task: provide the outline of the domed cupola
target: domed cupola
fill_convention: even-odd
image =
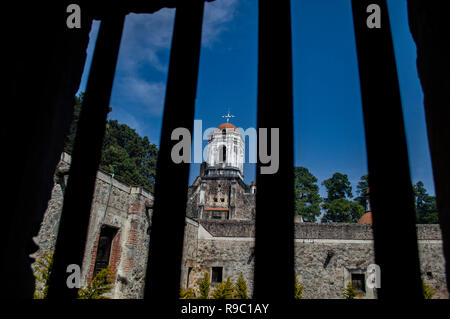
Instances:
[[[206,176],[219,176],[228,177],[237,176],[243,179],[243,167],[245,152],[245,143],[244,139],[237,128],[232,124],[228,122],[229,118],[227,118],[227,122],[220,125],[209,135],[208,144],[208,154],[207,165],[205,173]],[[229,112],[227,117],[231,117]]]

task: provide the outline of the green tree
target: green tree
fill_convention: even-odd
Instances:
[[[424,280],[422,279],[423,290],[424,294],[424,299],[432,299],[435,294],[435,290],[430,286],[426,284]]]
[[[368,180],[368,174],[361,176],[360,180],[357,185],[356,189],[357,197],[355,197],[354,201],[364,207],[365,212],[367,210],[368,196],[367,192],[369,187]]]
[[[46,299],[48,291],[48,281],[52,269],[53,261],[53,252],[50,253],[44,252],[42,256],[36,260],[36,264],[33,265],[34,273],[33,273],[36,279],[35,291],[34,292],[33,299]]]
[[[233,299],[234,293],[234,288],[232,283],[229,276],[227,280],[223,281],[217,286],[213,292],[213,296],[212,294],[213,299]]]
[[[73,118],[70,126],[69,131],[66,137],[64,149],[65,152],[72,153],[74,143],[78,124],[79,119],[81,110],[82,103],[84,98],[84,92],[82,92],[77,96],[75,96],[74,101],[74,109]]]
[[[352,284],[353,283],[349,283],[342,293],[345,299],[354,299],[355,297],[359,297],[359,295],[356,291],[356,290]]]
[[[209,276],[208,272],[205,272],[203,278],[199,281],[198,285],[200,294],[198,298],[201,299],[207,299],[209,298],[210,286]]]
[[[351,223],[355,223],[361,218],[364,213],[364,208],[360,205],[354,202],[348,200],[344,198],[340,198],[342,199],[337,199],[330,203],[324,203],[322,206],[326,211],[321,220],[323,222],[332,222]]]
[[[302,296],[304,288],[303,287],[299,282],[297,273],[295,273],[295,285],[294,290],[295,288],[294,294],[294,298],[297,299],[301,299],[304,297]]]
[[[110,173],[114,173],[116,178],[128,184],[143,186],[150,190],[154,189],[158,151],[156,145],[150,143],[148,137],[142,137],[133,129],[125,124],[120,124],[115,120],[108,120],[106,124],[105,135],[102,148],[102,152],[100,164],[101,169]],[[74,143],[82,105],[85,94],[81,93],[75,100],[73,120],[66,138],[65,147],[66,152],[72,153]]]
[[[105,294],[110,292],[112,288],[113,281],[111,279],[113,273],[109,265],[97,273],[93,280],[84,288],[80,288],[78,291],[78,299],[110,299],[104,296]]]
[[[352,196],[352,188],[347,174],[335,173],[331,178],[326,180],[322,184],[327,188],[327,197],[322,205],[325,212],[321,220],[323,222],[343,222],[350,223],[358,221],[364,213],[364,207],[357,203],[350,200]]]
[[[195,299],[195,293],[194,289],[190,288],[191,289],[186,289],[180,288],[180,299]]]
[[[244,280],[242,272],[241,272],[237,280],[234,288],[236,293],[235,297],[237,298],[235,299],[248,299],[247,285],[245,280]]]
[[[295,190],[295,215],[300,215],[304,221],[309,222],[315,222],[317,217],[321,214],[320,205],[322,199],[319,194],[319,187],[317,184],[317,179],[314,175],[310,173],[308,169],[303,167],[294,167],[294,174],[295,178],[294,182]]]
[[[434,224],[439,223],[438,213],[435,196],[430,196],[427,192],[422,181],[419,181],[413,186],[415,202],[416,214],[416,219],[417,223],[422,224]]]
[[[336,171],[331,178],[323,181],[322,184],[326,187],[327,191],[327,198],[325,198],[325,202],[330,203],[336,199],[347,198],[347,197],[351,198],[353,197],[351,184],[349,180],[347,175],[337,172]]]

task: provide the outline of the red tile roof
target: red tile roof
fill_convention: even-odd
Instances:
[[[219,125],[218,129],[229,128],[233,128],[231,129],[237,130],[237,129],[233,124],[229,123],[224,123],[220,125]]]
[[[363,224],[372,224],[372,212],[368,211],[370,212],[366,212],[359,220],[358,223]]]

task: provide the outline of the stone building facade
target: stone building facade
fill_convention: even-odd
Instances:
[[[153,194],[142,187],[136,187],[123,183],[104,172],[98,170],[96,181],[84,258],[81,268],[81,285],[84,286],[91,281],[96,272],[109,265],[114,273],[114,287],[111,293],[110,298],[138,298],[142,297],[148,251],[153,199]],[[55,174],[55,181],[50,200],[38,235],[33,239],[40,248],[33,256],[37,258],[54,250],[58,228],[59,220],[62,209],[64,192],[71,160],[69,153],[63,153]]]
[[[213,288],[228,277],[234,282],[241,272],[246,281],[250,296],[253,287],[254,250],[255,240],[255,204],[256,185],[247,186],[243,181],[244,174],[239,150],[245,149],[244,140],[237,137],[238,131],[231,123],[224,123],[210,135],[209,145],[215,145],[214,152],[208,152],[209,156],[214,157],[201,165],[200,173],[188,190],[184,245],[181,269],[181,287],[197,289],[198,280],[207,272]],[[99,269],[111,265],[115,276],[112,298],[142,298],[150,237],[153,195],[141,187],[130,186],[115,179],[111,175],[98,171],[82,270],[82,285],[88,283]],[[352,281],[363,298],[376,298],[376,291],[366,286],[366,268],[374,262],[373,236],[371,223],[346,224],[342,223],[305,223],[296,218],[295,223],[295,271],[304,289],[303,298],[343,298],[342,291]],[[446,285],[440,225],[417,225],[422,276],[425,282],[436,290],[435,298],[449,298]],[[71,157],[64,153],[56,171],[53,193],[39,233],[35,240],[41,248],[36,254],[37,258],[45,251],[53,251],[62,206],[64,190]],[[236,145],[236,156],[227,153],[221,158],[217,152],[233,152]],[[361,220],[370,220],[367,216]]]

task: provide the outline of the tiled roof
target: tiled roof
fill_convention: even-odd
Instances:
[[[359,220],[358,223],[363,224],[372,224],[372,212],[368,211],[370,212],[366,212]]]
[[[233,124],[229,123],[224,123],[220,125],[219,125],[218,129],[229,128],[233,128],[231,129],[237,130],[237,129]]]

